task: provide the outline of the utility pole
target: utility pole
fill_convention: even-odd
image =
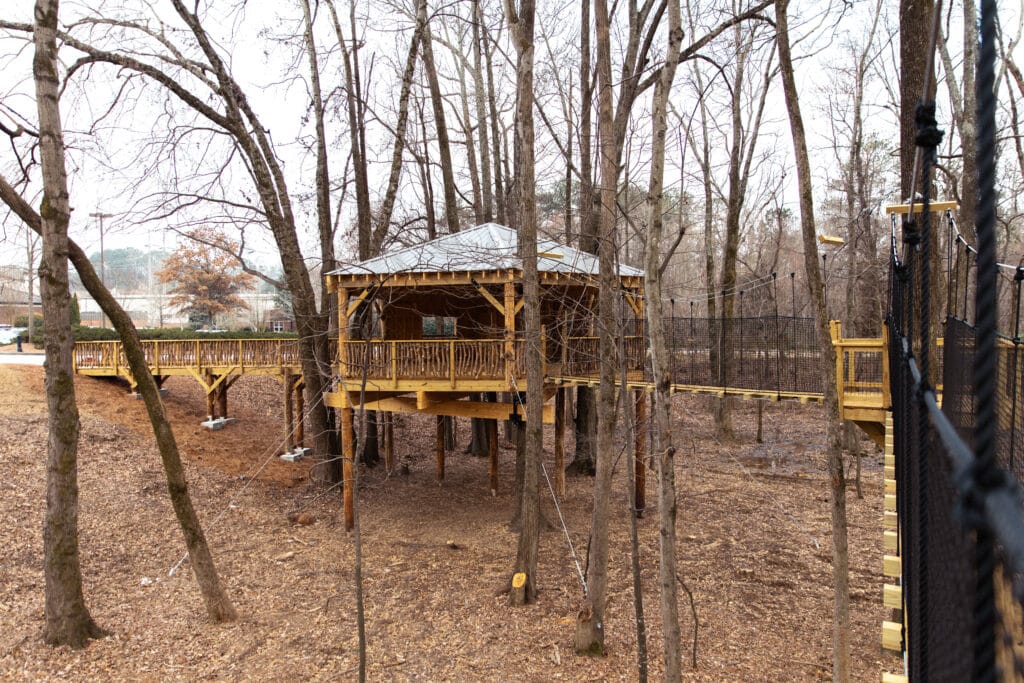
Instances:
[[[113,214],[98,211],[89,214],[90,217],[99,218],[100,234],[100,248],[101,270],[100,276],[101,282],[105,288],[105,268],[104,245],[104,219],[113,217]],[[101,326],[106,328],[106,320],[105,313],[101,313]]]

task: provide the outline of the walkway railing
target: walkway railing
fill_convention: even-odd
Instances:
[[[162,375],[167,371],[235,368],[240,372],[250,369],[260,369],[296,367],[300,365],[299,345],[297,339],[263,339],[213,340],[197,339],[193,340],[150,340],[141,342],[147,363],[154,375]],[[97,341],[93,342],[76,342],[73,352],[73,363],[76,371],[85,373],[123,375],[129,374],[128,364],[120,341]]]
[[[727,324],[720,320],[677,318],[666,321],[670,349],[672,382],[675,386],[717,388],[764,395],[821,398],[820,352],[811,319],[770,317],[738,318]],[[503,382],[510,374],[520,383],[525,380],[527,340],[517,338],[510,349],[505,339],[435,339],[427,340],[352,340],[331,347],[340,374],[353,380],[365,377],[372,382],[396,385],[401,381],[447,382],[452,387],[464,380]],[[214,372],[240,374],[277,369],[300,371],[300,349],[297,339],[198,339],[142,341],[145,357],[154,375]],[[880,407],[888,406],[886,352],[883,339],[843,339],[838,322],[833,327],[833,343],[836,347],[840,394],[868,400]],[[583,336],[542,343],[546,376],[596,380],[600,370],[599,338]],[[76,370],[82,374],[130,376],[120,341],[77,342],[72,356]],[[621,344],[630,381],[651,381],[646,337],[628,335]]]

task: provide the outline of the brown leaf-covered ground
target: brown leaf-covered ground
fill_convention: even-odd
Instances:
[[[245,377],[231,390],[230,412],[240,420],[215,433],[198,426],[205,408],[197,383],[184,378],[169,380],[168,406],[184,456],[194,501],[202,517],[222,577],[242,616],[236,624],[210,625],[190,571],[167,574],[184,552],[142,406],[117,383],[79,377],[76,385],[82,414],[80,539],[86,598],[93,615],[112,635],[78,651],[44,646],[41,530],[44,510],[46,419],[41,367],[0,366],[0,522],[4,531],[0,567],[0,678],[17,680],[352,679],[358,664],[351,537],[344,532],[337,493],[320,494],[306,484],[309,461],[289,464],[277,459],[282,439],[281,390],[272,378]],[[510,530],[512,450],[501,450],[502,488],[495,497],[487,488],[487,460],[450,453],[445,482],[434,481],[433,422],[401,416],[396,427],[397,454],[409,473],[387,475],[381,466],[364,472],[361,502],[369,673],[370,680],[633,680],[637,665],[623,459],[616,470],[606,657],[594,659],[572,653],[573,621],[581,600],[580,580],[560,526],[542,534],[539,604],[511,609],[501,593],[514,559],[516,535]],[[714,440],[706,398],[677,396],[674,415],[679,444],[679,572],[693,595],[698,622],[696,670],[690,663],[694,622],[685,593],[680,597],[686,678],[698,681],[784,681],[828,678],[831,644],[831,547],[820,407],[768,403],[764,409],[765,444],[754,444],[756,403],[737,403],[738,443],[724,444]],[[881,456],[871,447],[864,461],[864,500],[849,495],[853,671],[855,680],[873,680],[899,664],[880,649],[882,528]],[[639,521],[651,680],[660,679],[661,621],[658,608],[656,486],[648,477],[648,513]],[[592,479],[570,479],[562,510],[582,563],[586,553]],[[293,526],[288,514],[308,512],[314,523]],[[556,525],[558,516],[545,491],[545,516]],[[468,424],[459,424],[460,442],[468,437]]]

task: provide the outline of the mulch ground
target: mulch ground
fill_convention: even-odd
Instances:
[[[97,622],[113,634],[75,652],[42,643],[43,591],[41,532],[45,501],[46,416],[41,367],[0,366],[0,522],[5,530],[0,565],[0,678],[24,680],[354,679],[357,660],[352,538],[344,531],[338,492],[323,493],[307,485],[309,462],[281,462],[282,390],[272,378],[242,378],[231,391],[229,411],[240,420],[215,433],[198,426],[206,410],[198,384],[172,378],[166,401],[186,463],[191,492],[206,529],[222,578],[242,617],[226,627],[209,624],[189,566],[169,577],[185,548],[167,498],[165,482],[142,405],[116,383],[80,377],[76,384],[82,417],[80,537],[86,600]],[[494,496],[487,488],[487,460],[452,452],[443,484],[434,480],[433,421],[399,415],[396,428],[397,455],[405,467],[389,476],[381,467],[365,470],[360,495],[369,673],[371,680],[634,680],[637,646],[631,579],[624,458],[616,469],[605,658],[576,657],[572,650],[574,619],[582,598],[579,577],[560,526],[542,534],[538,604],[512,609],[502,592],[515,558],[516,534],[509,528],[513,450],[501,449],[502,489]],[[685,677],[690,680],[816,680],[829,678],[832,604],[829,508],[820,407],[769,403],[764,408],[765,443],[755,444],[756,404],[736,404],[737,442],[723,444],[714,439],[707,399],[679,395],[673,409],[678,443],[678,573],[694,596],[697,668],[691,665],[695,625],[689,600],[681,593]],[[883,670],[898,671],[898,660],[880,649],[880,624],[888,615],[882,604],[882,458],[870,445],[863,463],[863,500],[849,494],[853,678],[876,681]],[[658,610],[656,482],[648,477],[648,512],[639,522],[645,614],[652,681],[660,678],[661,619]],[[561,509],[580,560],[585,562],[593,480],[571,477]],[[558,521],[549,495],[545,494],[545,517]],[[468,437],[468,423],[459,423],[460,447]],[[292,524],[296,512],[306,512],[308,525]]]

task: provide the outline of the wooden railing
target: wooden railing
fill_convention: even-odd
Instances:
[[[178,370],[214,368],[237,368],[240,373],[249,368],[297,367],[300,362],[299,344],[297,339],[254,339],[218,340],[150,340],[141,342],[146,361],[152,373],[158,375],[169,370]],[[114,374],[127,373],[128,365],[121,342],[117,341],[76,342],[73,353],[73,361],[76,371],[105,370]]]
[[[564,375],[571,377],[586,377],[599,375],[601,359],[599,337],[589,336],[587,337],[571,337],[565,340],[565,352],[562,371]],[[646,352],[647,342],[645,337],[631,336],[624,339],[626,368],[631,373],[644,373],[646,369]],[[617,368],[616,373],[621,372]]]
[[[338,361],[340,373],[352,381],[366,376],[367,380],[396,382],[400,380],[448,380],[453,386],[458,379],[487,380],[505,379],[507,370],[505,341],[500,339],[480,340],[390,340],[348,341],[340,344]],[[517,340],[514,345],[513,372],[518,376],[525,376],[525,341]]]

